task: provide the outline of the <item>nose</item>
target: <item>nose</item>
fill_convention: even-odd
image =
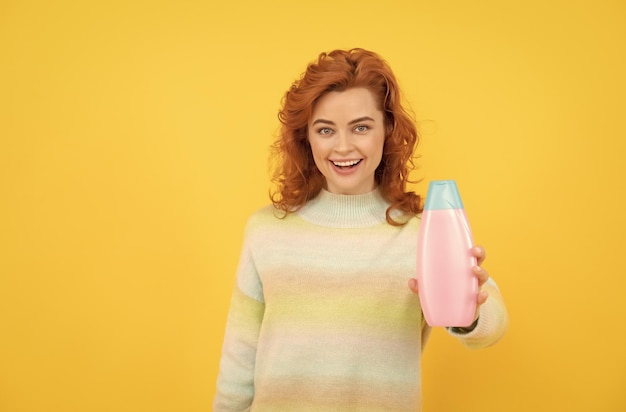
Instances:
[[[337,139],[336,140],[335,151],[338,153],[349,153],[353,148],[353,143],[350,134],[345,132],[338,132],[336,135]]]

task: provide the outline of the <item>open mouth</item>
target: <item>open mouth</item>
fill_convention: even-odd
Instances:
[[[363,159],[357,159],[359,160],[339,161],[330,161],[334,164],[333,165],[341,169],[347,169],[352,168],[359,164],[362,160]]]

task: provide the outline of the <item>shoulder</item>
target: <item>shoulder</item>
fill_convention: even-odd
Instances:
[[[259,248],[264,250],[276,243],[288,243],[293,241],[293,237],[311,229],[296,215],[292,213],[286,215],[271,204],[258,209],[248,217],[245,227],[243,236],[244,244],[253,249],[258,250]]]
[[[421,213],[413,215],[408,215],[400,213],[391,216],[399,225],[398,228],[401,230],[414,230],[418,228],[421,222]]]
[[[264,206],[252,213],[247,220],[245,231],[247,235],[268,230],[276,230],[277,228],[287,226],[293,218],[292,214],[287,214],[285,217],[285,213],[277,209],[271,204]]]
[[[247,221],[247,226],[253,226],[267,224],[274,224],[281,220],[283,213],[279,210],[275,208],[272,204],[268,204],[258,209],[252,213],[249,217]]]

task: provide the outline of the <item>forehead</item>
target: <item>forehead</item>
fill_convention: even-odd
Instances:
[[[311,119],[312,121],[319,117],[331,119],[332,118],[339,118],[347,116],[356,116],[354,117],[367,116],[374,117],[376,114],[382,116],[382,112],[379,108],[379,104],[376,100],[376,96],[368,88],[353,88],[343,91],[334,91],[328,92],[321,96],[313,108]]]

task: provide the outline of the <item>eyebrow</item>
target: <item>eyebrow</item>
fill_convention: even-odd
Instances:
[[[374,119],[368,116],[364,116],[353,120],[347,124],[351,125],[365,121],[375,121]],[[317,119],[311,124],[314,125],[320,123],[324,124],[335,125],[335,123],[329,120],[323,119]]]

